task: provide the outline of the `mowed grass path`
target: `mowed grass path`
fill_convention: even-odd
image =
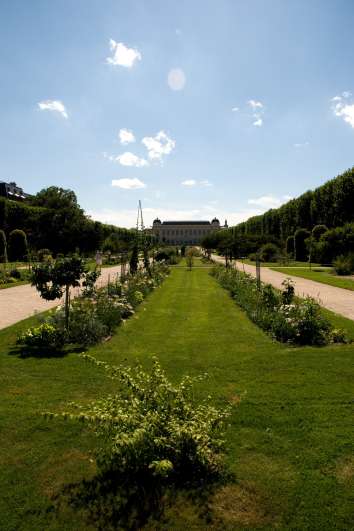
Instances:
[[[163,522],[152,522],[150,529],[206,528],[209,524],[217,529],[353,529],[354,516],[353,377],[353,347],[349,345],[321,348],[291,348],[275,343],[252,324],[225,291],[219,287],[206,268],[187,269],[175,268],[165,283],[144,302],[135,316],[121,327],[111,341],[92,349],[90,353],[108,362],[133,364],[138,360],[145,365],[151,364],[151,355],[157,355],[171,378],[177,380],[184,373],[196,374],[207,371],[210,377],[198,387],[197,396],[211,395],[219,406],[230,400],[239,404],[233,415],[227,435],[227,462],[236,479],[205,501],[182,493],[167,509]],[[38,414],[43,411],[60,411],[70,400],[83,401],[109,391],[111,384],[97,369],[79,359],[75,353],[53,359],[21,359],[10,352],[17,333],[28,321],[0,332],[0,431],[0,475],[1,481],[0,530],[54,529],[77,530],[94,529],[79,510],[64,509],[55,512],[51,506],[66,484],[94,476],[95,469],[91,454],[96,440],[82,426],[59,421],[46,421]],[[206,511],[211,519],[210,524],[204,518]]]

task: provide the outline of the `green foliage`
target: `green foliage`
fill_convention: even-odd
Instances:
[[[73,257],[57,259],[54,263],[44,263],[33,267],[32,274],[32,284],[39,292],[42,298],[49,300],[54,300],[62,297],[65,289],[71,287],[76,287],[80,285],[80,281],[86,272],[87,270],[82,258],[78,256],[71,256]]]
[[[63,346],[65,342],[65,332],[60,330],[52,324],[46,322],[28,329],[24,333],[19,335],[16,343],[30,349],[60,350]]]
[[[271,243],[267,243],[262,246],[260,250],[260,257],[263,262],[277,262],[278,259],[280,254],[280,250],[275,244]]]
[[[294,255],[295,260],[300,261],[306,261],[308,258],[307,247],[305,243],[305,242],[310,235],[309,231],[305,229],[299,229],[295,232],[294,237],[294,247],[295,257]]]
[[[312,235],[315,241],[319,241],[320,237],[325,233],[328,231],[328,227],[326,225],[320,224],[319,225],[315,225],[312,230]]]
[[[352,253],[346,256],[342,255],[341,255],[336,258],[333,263],[333,266],[335,271],[337,275],[351,275],[354,271],[354,253]]]
[[[12,230],[20,228],[25,231],[29,239],[29,244],[32,249],[50,248],[54,254],[74,252],[77,247],[84,253],[93,253],[102,246],[103,241],[110,235],[115,234],[122,240],[132,241],[135,232],[91,220],[78,205],[74,192],[51,186],[49,189],[41,191],[36,197],[23,203],[0,198],[0,227],[4,229],[8,235]]]
[[[135,244],[132,251],[129,264],[130,266],[130,272],[132,275],[136,274],[138,267],[139,255],[139,251],[138,246],[139,245]]]
[[[261,283],[261,287],[257,290],[257,282],[253,277],[239,271],[228,269],[218,266],[213,269],[212,273],[224,288],[230,291],[236,301],[247,313],[251,320],[279,341],[302,345],[323,345],[340,340],[341,337],[344,342],[345,334],[334,330],[330,323],[322,314],[320,305],[313,299],[309,297],[303,300],[294,300],[294,289],[292,283],[288,280],[283,283],[284,290],[280,293],[269,285]]]
[[[272,209],[261,215],[252,217],[232,229],[237,235],[268,235],[285,240],[289,236],[294,234],[300,226],[310,231],[316,225],[324,225],[330,228],[341,226],[354,221],[354,167],[313,191],[308,191],[297,198],[291,200],[277,209]]]
[[[289,278],[286,278],[282,283],[283,289],[281,293],[281,297],[283,305],[289,305],[293,302],[295,294],[295,289],[293,281]]]
[[[39,249],[37,252],[38,261],[41,262],[47,261],[51,259],[52,258],[52,254],[50,250],[45,248],[43,249]]]
[[[176,247],[168,246],[164,246],[166,247],[159,248],[155,254],[155,260],[161,262],[159,261],[164,261],[170,265],[177,264],[179,261],[178,249]]]
[[[79,208],[78,206],[76,194],[72,190],[66,189],[60,187],[52,186],[42,190],[35,195],[30,198],[31,205],[36,206],[43,207],[51,209],[60,210],[68,208],[74,209]]]
[[[7,242],[5,232],[2,230],[0,230],[0,263],[7,263]]]
[[[9,273],[12,278],[19,280],[21,279],[21,271],[19,269],[13,268],[12,268]]]
[[[293,236],[288,236],[286,240],[286,252],[288,256],[293,258],[295,255],[295,249],[294,236],[292,235]]]
[[[118,382],[114,394],[99,398],[85,406],[75,403],[78,413],[67,412],[60,415],[45,414],[50,417],[62,417],[84,423],[100,437],[96,453],[97,464],[101,474],[115,475],[118,481],[124,479],[126,486],[142,482],[148,488],[167,481],[182,484],[218,477],[223,470],[222,450],[224,446],[224,435],[225,423],[231,413],[231,405],[221,410],[212,405],[209,398],[198,405],[193,398],[193,385],[203,379],[205,375],[197,377],[184,376],[179,384],[171,383],[155,357],[152,368],[148,373],[138,364],[134,369],[125,365],[115,367],[87,355],[83,358],[105,370],[111,380]]]
[[[198,256],[199,254],[199,250],[194,247],[188,247],[185,253],[185,256],[187,267],[191,270],[194,264],[194,257]]]
[[[83,276],[85,288],[81,296],[76,298],[70,303],[66,300],[65,304],[51,312],[45,323],[57,330],[58,336],[62,341],[62,346],[66,343],[76,344],[86,347],[96,344],[114,332],[121,322],[134,314],[134,308],[140,304],[148,294],[159,285],[168,273],[168,268],[162,265],[155,264],[151,269],[150,273],[140,270],[134,275],[128,275],[123,283],[117,281],[108,285],[106,288],[96,289],[94,283],[97,278],[98,272],[86,272]],[[47,272],[49,268],[53,273],[54,266],[47,264],[48,268],[41,266],[38,270]],[[43,348],[45,349],[47,345],[44,338]],[[36,345],[40,347],[40,336]],[[57,289],[62,289],[60,285]]]
[[[322,263],[331,263],[338,255],[347,255],[354,252],[354,222],[343,226],[331,229],[321,235],[319,242],[316,243],[315,250],[316,259]]]
[[[8,252],[10,261],[22,261],[27,258],[28,250],[27,238],[25,232],[22,230],[16,229],[11,231],[9,235]]]

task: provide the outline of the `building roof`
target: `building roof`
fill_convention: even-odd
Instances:
[[[165,221],[161,224],[166,225],[210,225],[210,222],[208,221]]]

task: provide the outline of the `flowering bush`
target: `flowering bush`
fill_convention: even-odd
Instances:
[[[184,376],[179,385],[171,384],[155,357],[151,371],[147,372],[139,365],[135,368],[121,366],[115,367],[84,354],[84,359],[105,370],[110,378],[117,381],[117,390],[111,395],[97,399],[85,406],[73,404],[78,413],[67,412],[59,415],[47,412],[48,417],[62,417],[83,422],[93,429],[100,438],[97,450],[97,465],[102,474],[113,474],[117,477],[123,477],[126,484],[130,482],[141,482],[145,485],[152,481],[168,480],[185,483],[220,474],[223,468],[222,454],[225,423],[231,413],[231,404],[221,410],[210,404],[210,398],[197,405],[193,399],[193,384],[204,379],[206,375],[196,377]]]
[[[63,345],[65,341],[65,332],[60,330],[53,325],[45,322],[36,327],[32,327],[27,330],[17,338],[17,344],[22,345],[26,347],[33,348],[45,348],[49,349],[54,350],[60,349]]]
[[[333,329],[330,323],[322,314],[320,305],[313,299],[309,297],[302,300],[295,299],[293,284],[289,278],[283,282],[283,290],[280,292],[269,285],[261,283],[261,289],[257,289],[257,281],[251,276],[236,270],[231,270],[218,266],[213,269],[212,273],[224,288],[230,291],[237,302],[247,313],[249,317],[263,329],[269,333],[278,341],[304,345],[322,345],[332,342],[347,342],[343,331]]]

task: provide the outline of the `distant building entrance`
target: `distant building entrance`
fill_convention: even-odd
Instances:
[[[215,217],[211,222],[207,221],[166,221],[162,222],[158,218],[153,221],[152,233],[157,237],[159,242],[175,245],[198,245],[203,238],[212,231],[216,231],[228,227],[226,219],[224,226],[220,226],[219,220]]]

